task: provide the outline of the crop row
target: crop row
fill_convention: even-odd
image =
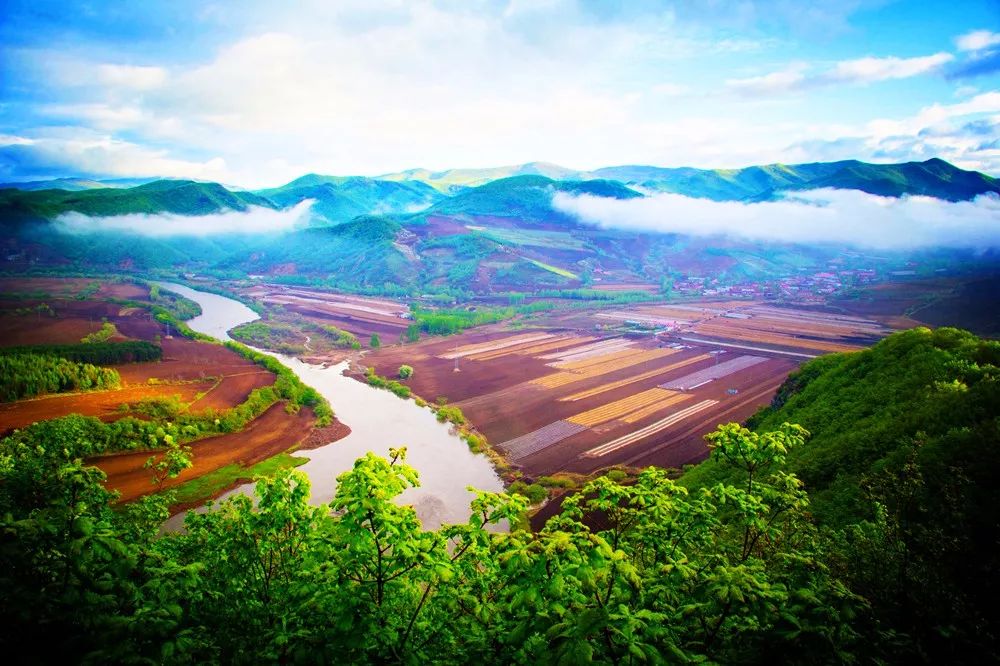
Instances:
[[[531,432],[503,443],[499,446],[506,452],[509,460],[516,461],[545,449],[586,429],[584,426],[564,420],[560,420]]]
[[[541,343],[529,341],[515,346],[503,349],[484,352],[468,356],[469,360],[478,361],[489,361],[509,355],[534,355],[546,351],[575,344],[584,339],[567,336],[560,336],[553,340],[541,342]]]
[[[615,351],[632,347],[632,342],[622,338],[614,338],[578,348],[572,349],[560,354],[544,356],[545,359],[554,359],[551,364],[555,367],[563,367],[568,364],[583,362],[589,359],[606,355]]]
[[[560,401],[568,402],[581,400],[637,382],[651,378],[710,358],[709,354],[701,354],[666,366],[645,372],[635,376],[601,385],[594,388],[559,398]]]
[[[690,394],[670,392],[674,393],[660,401],[633,412],[622,417],[622,421],[629,424],[636,423],[651,415],[676,404],[689,400],[694,396]]]
[[[580,355],[588,354],[593,351],[598,351],[630,344],[625,338],[608,338],[570,349],[542,356],[541,359],[552,361],[552,360],[559,361],[573,360],[573,357]]]
[[[703,369],[660,385],[662,389],[689,390],[709,381],[725,377],[768,360],[764,357],[743,355]]]
[[[570,422],[589,427],[615,419],[625,415],[671,396],[673,392],[658,388],[653,388],[577,414],[567,419]]]
[[[607,443],[586,451],[583,455],[587,457],[598,457],[606,455],[672,426],[695,414],[718,404],[717,400],[704,400],[645,427]]]
[[[735,325],[703,324],[695,327],[694,332],[705,335],[712,335],[725,338],[751,342],[766,343],[834,352],[856,350],[858,346],[800,338],[793,335],[787,335],[762,331],[745,330],[745,327]]]
[[[644,363],[675,353],[678,350],[670,349],[657,349],[642,351],[632,352],[620,357],[616,355],[609,360],[605,360],[588,368],[584,371],[570,371],[566,370],[544,376],[531,382],[546,389],[553,389]]]
[[[448,353],[439,355],[440,358],[449,359],[460,358],[480,353],[502,349],[518,345],[529,342],[552,338],[554,336],[549,333],[538,333],[534,334],[524,334],[505,338],[498,340],[461,346],[454,348]]]

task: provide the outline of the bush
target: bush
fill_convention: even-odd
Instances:
[[[399,367],[398,372],[398,376],[402,379],[408,379],[413,376],[414,370],[411,366],[403,364]]]

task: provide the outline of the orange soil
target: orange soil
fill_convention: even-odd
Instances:
[[[132,386],[117,390],[88,392],[73,394],[59,394],[0,404],[0,433],[27,426],[38,421],[47,420],[74,414],[97,417],[105,421],[113,421],[130,414],[117,410],[124,403],[132,404],[144,399],[167,398],[176,395],[184,402],[192,402],[198,392],[209,390],[212,382],[199,382],[174,385]]]
[[[311,410],[305,409],[294,415],[286,414],[284,403],[276,403],[242,431],[203,439],[191,444],[193,467],[182,472],[179,476],[164,483],[162,488],[170,488],[236,462],[244,466],[249,466],[287,450],[306,438],[311,431],[314,418]],[[121,493],[120,501],[130,501],[156,490],[150,470],[144,468],[145,463],[154,453],[147,451],[103,456],[90,461],[107,474],[106,486]]]

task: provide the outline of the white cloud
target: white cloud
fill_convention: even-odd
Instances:
[[[149,66],[136,66],[112,64],[102,64],[97,69],[98,80],[105,85],[136,90],[147,90],[159,87],[167,81],[167,70],[161,67]]]
[[[929,56],[909,58],[886,57],[882,58],[870,57],[841,62],[837,64],[827,76],[830,80],[835,81],[868,83],[887,80],[907,78],[938,70],[942,66],[955,58],[949,53],[938,53]]]
[[[702,236],[724,236],[756,241],[805,244],[826,243],[883,249],[912,249],[926,247],[946,247],[975,248],[1000,247],[1000,197],[989,195],[977,197],[974,201],[953,203],[922,196],[895,198],[880,197],[853,190],[820,189],[787,195],[781,200],[754,203],[720,202],[671,194],[661,194],[640,199],[622,200],[584,195],[574,197],[561,192],[555,195],[553,205],[585,222],[613,228]]]
[[[37,166],[47,173],[59,171],[58,175],[94,175],[124,177],[140,176],[145,177],[158,176],[232,182],[232,176],[224,159],[216,157],[201,161],[172,158],[167,150],[156,150],[134,143],[114,138],[110,135],[74,128],[63,128],[49,131],[45,136],[29,138],[14,137],[21,140],[8,143],[0,142],[0,167],[11,158],[7,154],[16,150],[16,164],[29,173]]]
[[[102,232],[130,233],[157,238],[181,236],[201,237],[224,234],[256,234],[285,232],[304,225],[308,219],[313,200],[306,200],[289,209],[276,210],[252,206],[245,211],[230,211],[200,216],[189,216],[173,214],[133,214],[105,217],[90,217],[77,212],[66,213],[58,217],[55,221],[62,231],[75,234]]]
[[[1000,44],[1000,33],[992,32],[988,30],[976,30],[962,35],[956,39],[956,44],[959,50],[964,51],[978,51]]]
[[[726,86],[737,93],[754,96],[805,90],[844,83],[853,84],[866,84],[883,81],[908,78],[940,70],[946,64],[954,59],[953,55],[941,52],[927,56],[909,58],[889,57],[868,57],[838,62],[832,68],[818,72],[809,72],[810,67],[803,63],[794,63],[781,70],[764,75],[726,81]]]
[[[802,63],[795,63],[782,70],[765,75],[738,79],[733,79],[726,81],[726,86],[735,91],[746,94],[757,95],[794,90],[800,88],[807,80],[806,74],[807,66]]]
[[[0,134],[0,146],[32,145],[35,141],[29,138],[15,135]]]

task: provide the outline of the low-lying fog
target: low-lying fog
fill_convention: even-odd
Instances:
[[[610,228],[701,236],[726,236],[758,241],[776,241],[790,243],[837,243],[883,249],[911,250],[926,247],[979,248],[1000,247],[1000,196],[982,195],[969,202],[950,202],[923,196],[881,197],[854,190],[819,189],[785,194],[780,200],[749,203],[737,202],[720,202],[674,194],[656,194],[643,198],[623,200],[586,195],[574,196],[559,192],[554,195],[553,206],[583,221]]]
[[[156,214],[131,214],[103,217],[92,217],[76,212],[61,214],[55,221],[61,230],[70,233],[124,232],[159,238],[175,236],[188,236],[201,237],[213,235],[238,233],[249,234],[283,232],[307,225],[310,218],[310,209],[315,200],[308,199],[282,211],[252,206],[244,211],[228,211],[206,215],[190,216],[170,213]]]

